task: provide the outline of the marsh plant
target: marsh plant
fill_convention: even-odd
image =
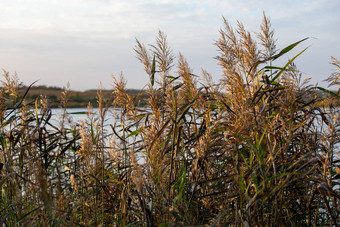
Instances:
[[[240,22],[234,29],[226,19],[215,44],[218,49],[217,61],[223,71],[222,79],[216,84],[209,73],[203,70],[201,79],[195,75],[182,54],[176,58],[167,43],[166,35],[160,31],[154,44],[146,46],[137,40],[135,51],[150,79],[143,92],[147,99],[147,105],[142,108],[135,101],[139,99],[126,93],[126,82],[123,76],[113,77],[113,103],[107,100],[99,88],[97,102],[99,114],[93,114],[93,107],[89,104],[86,119],[72,124],[67,113],[67,88],[61,95],[60,106],[65,109],[59,124],[51,123],[51,111],[45,98],[41,97],[31,104],[25,101],[26,94],[18,95],[18,80],[5,71],[1,89],[0,168],[0,223],[4,226],[26,225],[31,226],[188,226],[272,226],[285,225],[306,226],[335,225],[339,222],[340,208],[339,112],[338,108],[339,92],[333,89],[313,86],[302,80],[301,74],[293,63],[306,49],[301,51],[283,66],[274,66],[278,58],[284,56],[307,39],[301,40],[281,50],[277,49],[273,31],[268,18],[264,16],[259,33],[251,34]],[[328,79],[330,86],[339,86],[340,64],[334,57],[331,62],[337,69]],[[114,117],[114,108],[120,108],[119,115]],[[321,101],[317,91],[325,93]]]

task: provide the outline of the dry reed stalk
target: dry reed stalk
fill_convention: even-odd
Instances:
[[[112,77],[114,81],[114,89],[113,94],[114,98],[113,105],[121,108],[125,112],[123,113],[132,114],[133,112],[133,107],[134,105],[132,100],[130,96],[127,94],[126,89],[126,83],[127,83],[122,74],[118,77],[120,78],[117,78],[113,76]]]
[[[122,76],[114,79],[113,104],[109,105],[101,87],[97,94],[99,114],[95,114],[93,108],[89,104],[87,118],[74,127],[68,119],[67,108],[67,89],[62,93],[61,106],[64,110],[59,126],[51,124],[48,103],[44,97],[36,100],[36,108],[32,111],[23,99],[14,110],[15,118],[5,115],[7,106],[11,101],[15,104],[20,96],[16,94],[18,82],[7,73],[0,92],[1,122],[0,146],[2,167],[0,183],[3,198],[0,202],[0,224],[13,225],[20,222],[26,225],[111,225],[182,226],[187,225],[236,226],[249,225],[262,226],[335,224],[340,218],[339,207],[339,114],[337,108],[338,94],[322,88],[335,99],[317,107],[315,90],[304,80],[291,60],[283,67],[272,67],[275,59],[285,54],[287,49],[278,53],[270,21],[265,15],[256,41],[240,22],[234,29],[226,19],[216,45],[219,49],[218,61],[223,70],[223,78],[219,84],[214,83],[210,74],[203,70],[204,83],[200,85],[183,55],[179,54],[176,70],[173,70],[174,57],[164,34],[159,32],[156,42],[149,50],[137,40],[135,50],[150,80],[145,93],[148,97],[145,109],[136,107],[134,98],[126,93],[126,82]],[[107,113],[109,107],[117,107],[122,109],[119,117],[110,122]],[[327,81],[332,85],[338,85],[339,74],[335,71]],[[333,64],[339,69],[339,62],[333,58]],[[111,130],[107,129],[106,124],[112,125]]]

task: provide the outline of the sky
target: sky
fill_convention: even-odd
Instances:
[[[221,69],[214,58],[219,54],[215,44],[219,37],[219,29],[223,27],[223,16],[234,26],[239,21],[251,32],[259,32],[263,11],[270,18],[277,42],[277,48],[282,49],[288,45],[307,37],[312,37],[303,43],[277,63],[282,65],[305,47],[309,47],[307,51],[297,59],[296,63],[304,78],[312,78],[311,82],[323,85],[323,81],[332,73],[331,56],[340,59],[340,0],[188,0],[0,0],[0,68],[18,76],[21,82],[28,85],[38,79],[37,85],[58,86],[63,87],[70,83],[70,88],[77,90],[96,89],[102,84],[105,89],[111,89],[113,82],[111,75],[118,76],[122,73],[126,79],[128,88],[142,88],[147,84],[148,76],[143,70],[143,66],[138,60],[134,51],[136,39],[145,44],[153,44],[160,29],[167,35],[168,42],[175,55],[184,54],[195,75],[201,75],[201,70],[204,69],[211,73],[216,84],[221,77]]]

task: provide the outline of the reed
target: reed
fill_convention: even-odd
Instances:
[[[336,225],[339,221],[340,178],[339,129],[339,91],[333,92],[328,89],[309,85],[308,80],[304,81],[294,62],[306,49],[294,56],[283,67],[275,66],[275,60],[287,54],[306,39],[301,40],[278,51],[269,18],[264,15],[259,33],[253,34],[247,31],[240,21],[234,29],[226,19],[215,44],[219,51],[216,58],[223,71],[221,82],[215,83],[208,72],[202,71],[203,80],[193,74],[184,56],[179,54],[177,62],[164,33],[159,32],[155,43],[147,47],[137,40],[135,48],[136,53],[150,79],[141,96],[148,96],[146,108],[140,108],[136,100],[140,97],[131,97],[126,90],[126,82],[122,75],[113,78],[113,102],[108,102],[100,88],[97,94],[97,106],[100,114],[94,114],[93,107],[89,104],[86,119],[75,123],[66,111],[68,90],[67,86],[61,96],[60,105],[64,110],[59,123],[53,123],[47,100],[41,96],[32,103],[26,102],[25,98],[30,89],[22,96],[18,96],[18,82],[16,76],[3,71],[0,105],[1,126],[0,131],[0,224],[4,226],[24,225],[31,226],[67,225],[72,226],[234,226],[269,226],[288,225],[305,226]],[[339,86],[339,62],[333,57],[332,62],[336,69],[327,80],[330,86]],[[324,91],[327,102],[319,102],[316,90]],[[118,116],[112,108],[120,108]]]

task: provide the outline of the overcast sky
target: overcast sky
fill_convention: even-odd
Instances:
[[[13,73],[17,73],[21,81],[26,84],[39,80],[38,85],[65,86],[69,81],[72,89],[81,90],[97,88],[101,80],[105,89],[110,89],[112,84],[111,75],[119,75],[122,71],[128,82],[128,88],[141,88],[147,83],[148,77],[143,71],[143,67],[138,61],[134,52],[135,38],[146,44],[153,43],[159,29],[167,34],[169,43],[176,55],[180,52],[186,57],[195,74],[200,75],[202,67],[212,74],[216,83],[221,77],[221,71],[214,57],[218,55],[217,47],[213,45],[218,38],[218,30],[223,26],[222,21],[223,16],[233,24],[239,19],[249,31],[258,32],[263,10],[270,17],[278,42],[277,47],[281,49],[290,44],[306,37],[314,37],[298,47],[296,51],[284,58],[286,60],[306,47],[311,46],[295,63],[304,74],[304,78],[312,77],[314,83],[323,81],[332,71],[330,56],[340,59],[340,0],[334,0],[240,0],[112,0],[0,0],[0,68]]]

